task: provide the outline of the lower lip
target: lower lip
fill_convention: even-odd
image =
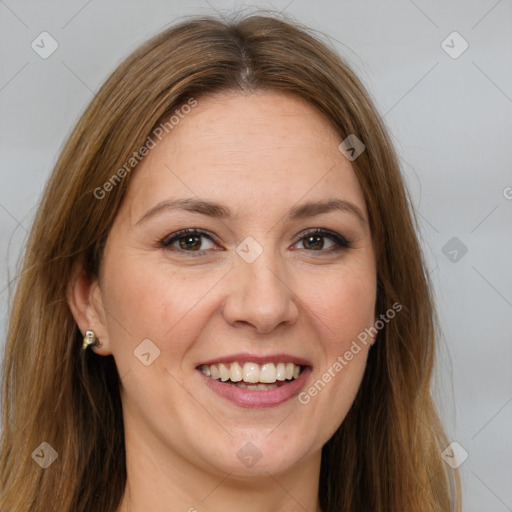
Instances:
[[[237,387],[237,386],[214,379],[203,374],[201,370],[198,371],[205,382],[215,393],[224,398],[241,407],[250,408],[262,408],[278,406],[284,403],[299,394],[303,387],[311,371],[311,367],[306,367],[297,379],[274,389],[264,390],[256,390],[252,391],[247,389]]]

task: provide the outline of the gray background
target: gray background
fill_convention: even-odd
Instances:
[[[459,443],[470,455],[460,466],[466,512],[512,512],[512,371],[512,288],[510,223],[512,216],[511,130],[512,120],[512,6],[510,0],[487,0],[459,2],[397,0],[382,2],[284,0],[257,5],[287,12],[298,20],[328,35],[335,48],[350,62],[371,93],[395,141],[420,222],[422,242],[434,284],[443,333],[434,389],[450,439]],[[146,39],[178,18],[192,14],[227,14],[246,5],[251,12],[257,4],[232,1],[149,2],[85,0],[35,2],[0,1],[1,74],[0,81],[1,156],[0,219],[0,315],[2,320],[1,347],[4,343],[9,299],[15,282],[19,252],[33,218],[36,204],[65,138],[85,106],[117,63]],[[48,59],[42,59],[30,46],[46,30],[60,45]],[[455,59],[465,43],[451,32],[457,31],[470,46]]]

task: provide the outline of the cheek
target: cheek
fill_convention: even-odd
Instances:
[[[316,440],[319,448],[331,437],[343,422],[353,405],[365,373],[369,349],[370,345],[356,342],[360,330],[353,322],[352,326],[347,326],[340,335],[323,344],[323,363],[315,369],[313,377],[297,398],[303,409],[303,413],[314,419],[308,421],[307,428],[316,433]]]
[[[218,283],[225,271],[206,272],[191,274],[189,269],[174,269],[164,264],[155,265],[147,263],[147,255],[135,256],[117,258],[115,267],[111,267],[105,282],[105,307],[107,315],[111,317],[109,324],[113,347],[126,348],[126,338],[130,338],[133,348],[143,340],[149,338],[160,348],[168,344],[168,339],[173,339],[172,351],[176,352],[181,345],[180,340],[186,340],[192,333],[187,336],[185,332],[200,328],[197,322],[197,315],[208,301],[208,293]]]
[[[333,345],[332,349],[341,350],[361,333],[366,328],[373,325],[375,314],[376,292],[376,278],[374,273],[364,269],[354,269],[339,273],[328,280],[323,281],[317,293],[313,293],[310,287],[304,286],[303,293],[304,301],[313,315],[317,317],[323,333],[322,339],[326,342],[326,346]]]
[[[311,293],[311,288],[304,301],[309,307],[312,319],[316,319],[318,350],[322,362],[316,369],[314,378],[299,399],[300,403],[312,408],[324,420],[319,427],[332,434],[343,420],[352,405],[361,383],[365,370],[371,338],[364,332],[375,323],[376,278],[369,265],[357,268],[353,267],[345,272],[337,272],[337,278],[322,282],[321,293],[315,294]],[[308,288],[304,282],[304,294]]]

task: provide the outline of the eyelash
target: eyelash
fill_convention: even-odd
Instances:
[[[352,248],[352,242],[346,238],[332,231],[321,228],[316,228],[303,231],[298,235],[294,245],[309,236],[316,236],[331,239],[336,245],[328,249],[313,250],[303,249],[309,252],[330,253]],[[171,244],[187,235],[200,235],[205,237],[215,243],[215,239],[204,230],[191,228],[181,230],[168,236],[159,242],[159,247],[169,250],[185,253],[191,257],[197,257],[205,255],[209,250],[188,251],[180,248],[171,247]]]

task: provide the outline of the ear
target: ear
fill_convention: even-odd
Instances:
[[[100,342],[102,346],[98,348],[94,346],[90,347],[96,353],[102,355],[111,355],[111,350],[105,312],[100,286],[97,278],[89,278],[86,273],[82,262],[76,262],[73,268],[72,277],[67,289],[67,298],[69,306],[83,337],[87,330],[92,330]]]

